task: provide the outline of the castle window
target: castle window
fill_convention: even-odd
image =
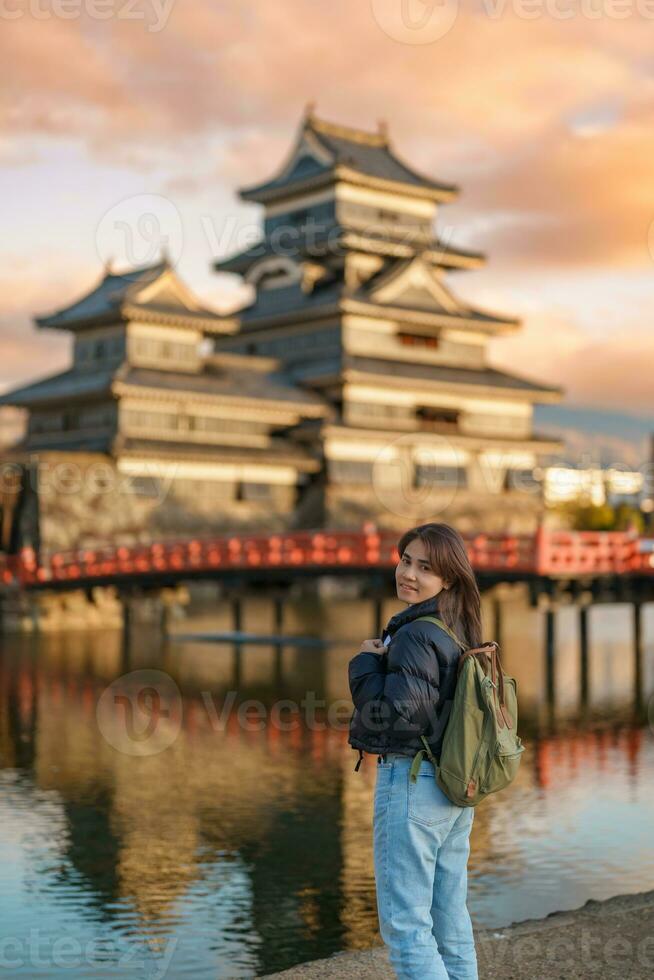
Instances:
[[[464,488],[467,484],[467,472],[465,467],[455,466],[416,464],[414,472],[414,486],[420,487]]]
[[[414,334],[407,332],[401,332],[397,334],[400,344],[407,346],[411,346],[431,348],[439,348],[439,340],[437,337]]]
[[[272,499],[272,486],[269,484],[243,481],[239,481],[236,486],[235,500],[254,502],[259,501],[268,501]]]
[[[355,484],[369,484],[372,482],[373,462],[350,460],[331,460],[329,464],[330,477],[336,482],[340,483]]]
[[[459,417],[460,413],[456,410],[430,406],[419,406],[416,410],[416,418],[421,429],[440,431],[447,430],[455,431],[458,427]]]

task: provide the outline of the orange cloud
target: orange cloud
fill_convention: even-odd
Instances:
[[[269,176],[286,156],[304,102],[316,97],[320,113],[331,119],[371,127],[384,116],[399,153],[428,174],[462,184],[462,200],[441,212],[443,226],[453,226],[452,240],[488,250],[491,271],[556,275],[557,269],[630,267],[650,275],[649,230],[654,214],[654,181],[652,177],[654,84],[646,74],[652,39],[643,18],[521,18],[509,3],[501,16],[490,16],[488,3],[462,2],[451,29],[433,44],[402,43],[386,33],[372,2],[285,0],[284,4],[196,1],[192,4],[174,3],[162,31],[150,32],[146,23],[115,17],[108,21],[21,18],[3,22],[0,43],[5,88],[0,105],[0,129],[6,137],[0,160],[8,166],[35,153],[33,137],[80,139],[96,160],[138,171],[167,167],[161,184],[172,194],[204,193],[208,199]],[[638,410],[644,403],[651,352],[647,336],[628,324],[619,336],[595,347],[572,317],[544,309],[528,312],[522,337],[500,341],[496,354],[544,380],[568,385],[570,398],[580,400],[601,389],[602,399]],[[27,330],[28,316],[66,302],[96,278],[95,255],[81,257],[77,269],[45,274],[38,260],[2,291],[13,315],[4,323],[8,345],[3,370],[25,377],[24,363],[35,373],[34,350],[55,341]],[[499,309],[514,312],[510,289]],[[635,353],[625,353],[626,337]]]
[[[567,403],[619,410],[652,416],[652,366],[654,362],[654,339],[648,330],[637,324],[627,324],[614,334],[594,341],[571,318],[544,311],[540,313],[530,313],[525,316],[522,331],[514,337],[498,339],[490,346],[490,357],[493,363],[508,370],[534,377],[543,382],[563,386]]]

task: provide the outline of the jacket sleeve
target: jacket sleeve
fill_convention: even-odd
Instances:
[[[352,699],[361,716],[363,725],[373,733],[392,732],[394,741],[410,740],[427,729],[429,722],[434,720],[436,706],[439,699],[440,670],[434,642],[422,623],[409,623],[400,630],[389,647],[386,657],[363,652],[354,657],[349,663],[349,680]]]

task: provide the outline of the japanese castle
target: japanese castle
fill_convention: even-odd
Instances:
[[[360,528],[365,521],[400,530],[419,520],[449,520],[462,530],[533,531],[543,511],[542,493],[533,471],[561,445],[532,431],[533,404],[560,400],[561,390],[493,368],[487,361],[487,341],[521,329],[516,319],[467,305],[452,293],[446,275],[481,267],[485,257],[441,240],[436,232],[439,206],[456,199],[458,188],[419,174],[398,156],[383,125],[373,133],[327,122],[308,108],[287,161],[267,181],[240,190],[241,199],[263,207],[263,233],[256,246],[216,261],[215,271],[239,274],[253,289],[253,301],[225,317],[202,306],[181,281],[169,261],[120,272],[108,267],[91,291],[59,311],[36,319],[37,328],[71,331],[74,342],[71,369],[4,394],[0,403],[29,409],[26,435],[4,455],[43,478],[44,467],[74,462],[83,474],[102,472],[121,492],[100,494],[85,477],[78,492],[42,496],[37,508],[17,499],[3,525],[4,550],[44,536],[56,547],[105,540],[144,540],[241,529]]]

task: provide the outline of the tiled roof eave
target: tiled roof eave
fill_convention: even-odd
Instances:
[[[338,179],[386,191],[400,190],[404,194],[415,197],[426,198],[443,203],[454,200],[459,194],[459,188],[455,185],[440,184],[424,182],[415,184],[389,178],[384,178],[367,174],[340,164],[335,169],[335,174]]]
[[[59,329],[71,331],[97,326],[102,326],[110,324],[114,325],[126,322],[119,307],[98,314],[76,318],[66,318],[59,313],[44,317],[35,317],[34,322],[39,329]]]
[[[359,251],[377,255],[390,256],[398,258],[409,258],[419,253],[429,262],[436,266],[454,270],[461,269],[474,269],[483,267],[488,260],[484,254],[451,248],[428,239],[415,245],[406,241],[370,236],[344,226],[338,252],[332,246],[326,245],[324,253],[320,252],[320,256],[334,254],[341,255],[348,251]],[[254,247],[214,262],[213,268],[218,271],[245,274],[252,265],[262,259],[274,256],[274,251],[265,249],[265,239],[262,239],[257,253]],[[298,258],[305,257],[301,241],[298,245]]]
[[[134,320],[162,323],[174,326],[181,326],[223,333],[231,333],[237,331],[237,321],[231,316],[224,317],[207,311],[196,312],[188,311],[166,310],[161,308],[129,303],[118,305],[113,309],[91,316],[66,318],[59,313],[46,317],[37,317],[34,321],[39,329],[59,329],[73,331],[99,326],[121,324]]]
[[[353,230],[346,229],[343,240],[343,244],[350,249],[405,258],[420,254],[434,265],[450,268],[478,268],[486,264],[486,256],[482,253],[475,253],[446,246],[439,247],[439,243],[432,240],[426,240],[417,246],[405,241],[371,237]]]
[[[122,316],[128,320],[139,320],[149,322],[165,323],[170,325],[198,327],[215,332],[226,333],[235,333],[238,328],[238,322],[234,316],[222,316],[206,311],[195,312],[191,311],[186,312],[182,311],[167,310],[135,304],[126,304],[121,309]]]
[[[241,320],[240,334],[244,334],[264,327],[290,324],[297,321],[318,320],[340,315],[342,311],[342,303],[332,302],[323,306],[303,307],[292,311],[270,315],[254,316],[250,318]],[[247,311],[246,307],[243,312]]]
[[[212,392],[178,388],[170,389],[132,383],[128,381],[116,380],[110,388],[117,397],[131,396],[148,396],[163,400],[178,401],[182,398],[207,402],[228,402],[233,407],[248,407],[254,404],[258,410],[268,411],[277,415],[281,412],[286,412],[289,416],[302,415],[321,419],[328,412],[325,405],[311,401],[274,399],[227,393],[222,391]]]
[[[148,445],[130,445],[124,446],[117,442],[114,451],[117,456],[133,458],[151,458],[165,459],[169,457],[177,461],[183,460],[213,463],[238,463],[289,466],[299,471],[308,473],[317,472],[321,467],[320,461],[297,451],[285,453],[277,444],[257,453],[252,452],[248,455],[248,447],[236,449],[232,446],[217,443],[205,446],[201,449],[172,447],[163,439],[160,446]]]
[[[373,371],[367,371],[346,366],[342,372],[343,380],[351,382],[368,382],[376,378],[386,386],[404,388],[408,385],[414,388],[421,388],[425,387],[464,393],[468,392],[479,395],[496,395],[500,391],[503,397],[521,400],[555,403],[560,402],[564,394],[561,388],[526,384],[522,387],[513,387],[508,384],[503,384],[500,377],[496,382],[447,379],[413,377],[406,375],[377,374]]]
[[[95,386],[91,385],[78,391],[63,388],[59,391],[56,386],[57,379],[64,378],[67,383],[70,379],[71,371],[67,371],[40,382],[34,382],[4,393],[0,397],[0,406],[13,406],[30,409],[33,405],[38,407],[57,404],[91,400],[110,395],[112,388],[112,378],[104,379]],[[49,389],[45,386],[48,382],[54,386]],[[41,385],[42,389],[37,388]]]
[[[445,203],[453,200],[458,196],[459,190],[455,185],[418,184],[374,176],[338,163],[322,173],[288,183],[272,184],[271,182],[239,190],[239,195],[243,200],[270,203],[320,188],[341,181],[388,192],[400,192],[405,195]]]
[[[323,172],[304,178],[296,180],[291,183],[275,183],[269,181],[261,184],[239,189],[239,196],[242,200],[266,203],[296,195],[303,192],[321,188],[334,182],[335,168],[329,168]]]
[[[461,314],[436,313],[416,308],[409,308],[376,304],[362,299],[344,298],[338,303],[334,303],[320,307],[303,307],[293,311],[266,316],[243,318],[240,333],[244,334],[264,327],[290,324],[296,321],[317,320],[348,313],[377,316],[409,323],[420,323],[443,327],[465,327],[496,335],[512,333],[520,328],[520,321],[516,320],[486,319],[466,316]]]
[[[440,326],[455,326],[468,327],[495,334],[504,333],[512,333],[520,328],[520,321],[512,319],[503,320],[499,318],[490,319],[467,316],[463,313],[459,314],[436,313],[416,308],[400,307],[389,304],[381,305],[364,299],[344,298],[341,303],[343,312],[368,314],[372,312],[377,315],[408,322],[418,322]]]
[[[470,449],[505,448],[509,450],[518,449],[540,453],[559,452],[563,446],[562,441],[548,437],[543,437],[533,434],[527,437],[517,437],[513,439],[507,436],[477,435],[461,433],[448,433],[447,437],[450,442]],[[377,437],[391,439],[409,434],[416,444],[439,442],[444,438],[440,433],[416,430],[376,429],[371,427],[351,426],[335,424],[328,424],[322,430],[324,438],[349,436],[354,439]]]

